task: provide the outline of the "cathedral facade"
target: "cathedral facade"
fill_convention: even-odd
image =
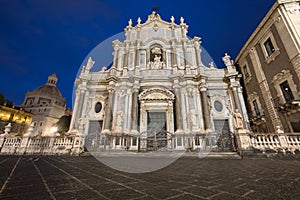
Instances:
[[[122,41],[116,40],[112,43],[114,50],[114,58],[111,68],[107,69],[103,67],[99,72],[92,72],[91,68],[96,64],[90,56],[86,65],[82,67],[80,75],[75,81],[76,89],[76,94],[69,134],[81,138],[80,147],[88,147],[92,150],[99,149],[123,149],[132,151],[171,150],[181,150],[205,148],[209,145],[218,146],[227,149],[233,149],[234,138],[237,134],[239,128],[249,132],[249,126],[247,114],[239,80],[240,77],[227,53],[223,58],[225,69],[220,69],[215,67],[212,62],[209,67],[204,65],[201,58],[201,40],[198,36],[191,39],[187,36],[188,26],[182,17],[176,25],[173,15],[169,22],[162,20],[157,12],[152,12],[143,24],[139,17],[135,26],[130,19],[125,30],[126,39]],[[238,113],[240,120],[235,117]]]

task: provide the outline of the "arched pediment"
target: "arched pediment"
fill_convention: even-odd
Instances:
[[[175,96],[174,95],[171,91],[161,88],[151,88],[142,92],[139,96],[139,100],[143,101],[156,100],[160,101],[169,100],[167,101],[171,100],[173,101]]]

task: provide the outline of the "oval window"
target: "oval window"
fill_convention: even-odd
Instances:
[[[221,102],[219,101],[215,101],[214,103],[214,107],[216,111],[221,112],[223,110],[223,106]]]
[[[98,101],[95,105],[95,112],[98,113],[100,112],[102,108],[102,104],[99,102]]]

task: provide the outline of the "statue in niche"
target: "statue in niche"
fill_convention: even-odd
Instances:
[[[188,115],[188,117],[189,123],[191,128],[193,128],[197,127],[197,114],[195,110],[193,109],[191,109]]]
[[[122,111],[118,111],[117,116],[117,124],[116,128],[117,130],[121,130],[122,129],[123,119],[123,112]]]
[[[125,90],[126,89],[123,89],[120,94],[119,96],[120,100],[119,98],[120,103],[119,104],[121,107],[123,109],[125,105],[126,101],[127,94]]]
[[[150,62],[148,64],[148,68],[151,69],[163,69],[165,66],[164,62],[161,60],[163,60],[162,57],[162,50],[158,47],[154,47],[153,49],[152,47],[150,54],[151,52],[150,57]]]
[[[243,118],[241,114],[238,109],[236,109],[234,115],[234,125],[236,129],[242,129],[243,127]]]
[[[92,107],[92,100],[90,99],[88,99],[87,105],[86,114],[88,114]]]
[[[194,109],[194,101],[193,92],[192,88],[188,88],[188,101],[189,107],[190,109]]]

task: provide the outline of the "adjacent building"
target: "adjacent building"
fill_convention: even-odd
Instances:
[[[0,105],[0,135],[4,130],[6,125],[7,126],[10,122],[12,126],[12,131],[11,129],[12,134],[17,135],[21,135],[25,133],[31,123],[33,114],[25,111],[22,108],[14,106],[14,104],[10,105],[5,102],[4,105]]]
[[[273,6],[252,34],[240,52],[235,60],[236,65],[238,65],[243,75],[243,81],[245,92],[245,96],[251,124],[253,132],[267,132],[272,133],[279,130],[290,133],[295,132],[300,132],[300,100],[299,96],[300,92],[300,0],[278,0]]]
[[[66,102],[58,88],[56,86],[58,79],[55,73],[48,77],[48,80],[45,85],[43,85],[30,92],[25,95],[25,99],[21,106],[24,110],[33,114],[32,121],[34,125],[34,130],[33,132],[37,135],[41,135],[46,136],[51,134],[51,129],[59,119],[61,116],[65,115],[66,107]]]
[[[136,26],[130,20],[125,30],[126,40],[122,41],[117,40],[113,41],[114,53],[114,59],[111,68],[104,67],[99,71],[92,73],[91,69],[95,63],[91,57],[87,61],[75,83],[76,87],[76,95],[73,113],[69,133],[82,138],[82,145],[98,148],[135,150],[146,151],[161,149],[192,149],[203,148],[212,143],[217,146],[229,149],[234,136],[239,128],[249,132],[249,122],[239,80],[240,76],[227,53],[223,58],[226,68],[218,69],[212,64],[206,66],[202,63],[201,54],[201,39],[197,37],[191,38],[187,37],[188,26],[182,17],[177,25],[173,16],[167,21],[162,20],[158,13],[152,12],[144,23],[138,18]],[[234,125],[234,116],[237,112],[242,120],[239,126]],[[215,137],[217,132],[223,137]]]

